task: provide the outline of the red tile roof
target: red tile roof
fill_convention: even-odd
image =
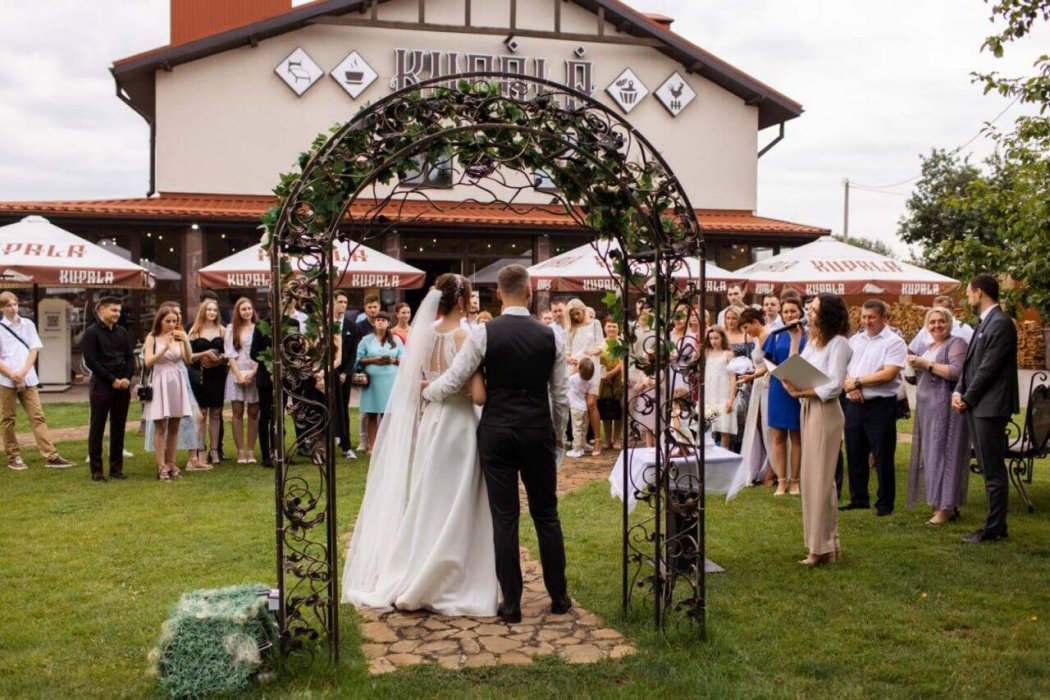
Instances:
[[[246,223],[257,222],[274,200],[272,196],[209,194],[165,193],[160,196],[145,198],[67,201],[0,202],[0,217],[36,214],[48,217],[67,217],[103,220],[144,219],[192,222],[223,221]],[[389,218],[427,224],[452,224],[483,227],[499,226],[532,228],[552,226],[575,228],[576,224],[559,205],[518,205],[511,207],[501,203],[483,203],[443,201],[437,202],[411,200],[391,202],[382,213]],[[698,209],[696,213],[702,229],[714,232],[787,235],[815,238],[830,233],[826,229],[758,216],[745,210]],[[352,211],[357,217],[371,212],[375,205],[374,200],[358,200]]]

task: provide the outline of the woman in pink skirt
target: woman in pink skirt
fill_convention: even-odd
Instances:
[[[144,341],[144,360],[146,368],[151,371],[152,400],[145,404],[143,415],[145,419],[153,421],[155,451],[159,480],[166,481],[179,477],[180,473],[175,463],[175,456],[180,423],[183,417],[191,417],[190,390],[183,366],[191,361],[191,348],[186,334],[181,325],[179,315],[169,306],[162,305],[156,314],[151,332]]]

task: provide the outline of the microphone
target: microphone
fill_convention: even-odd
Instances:
[[[808,324],[808,319],[804,316],[797,321],[788,324],[770,332],[769,335],[774,335],[793,330],[796,328],[805,328]]]

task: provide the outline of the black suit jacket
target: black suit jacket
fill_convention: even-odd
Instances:
[[[1019,411],[1019,400],[1016,357],[1017,347],[1016,328],[1012,319],[999,307],[995,306],[978,326],[967,353],[957,390],[975,418],[1009,418]]]
[[[273,387],[272,375],[264,362],[258,357],[263,351],[272,346],[272,339],[270,334],[263,334],[260,329],[259,324],[256,324],[251,343],[249,352],[250,358],[258,363],[256,378],[256,385],[259,390],[268,392],[272,391]]]
[[[345,374],[349,376],[353,371],[356,360],[357,348],[362,337],[359,324],[356,323],[357,311],[346,311],[344,317],[342,326],[340,357],[337,362],[337,372]]]

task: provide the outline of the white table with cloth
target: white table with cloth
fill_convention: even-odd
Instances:
[[[704,477],[705,495],[725,495],[728,502],[749,483],[749,473],[740,455],[709,442],[704,446]],[[612,496],[624,500],[624,464],[626,456],[631,466],[627,498],[628,511],[633,512],[637,500],[634,494],[650,486],[655,475],[656,457],[656,448],[632,448],[621,451],[608,478],[610,483]],[[680,476],[697,472],[697,455],[671,457],[671,464],[676,467]],[[705,571],[718,572],[725,570],[709,560],[705,560]]]

